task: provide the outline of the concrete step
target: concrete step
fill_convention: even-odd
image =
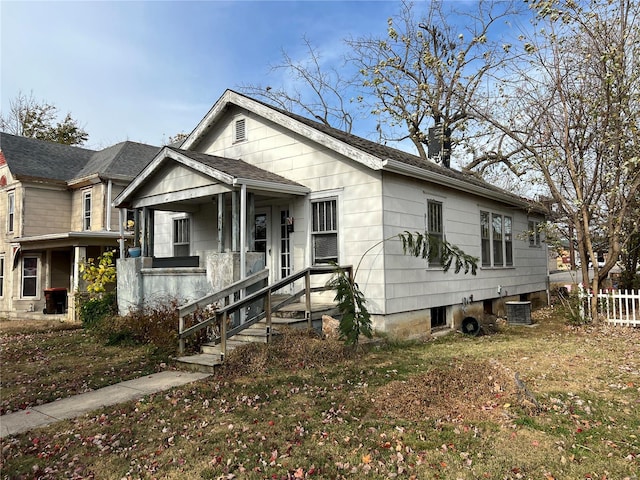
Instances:
[[[190,355],[176,358],[174,361],[179,368],[186,370],[207,373],[213,373],[216,367],[222,365],[222,362],[220,354],[215,355],[211,354],[202,353],[200,354]]]

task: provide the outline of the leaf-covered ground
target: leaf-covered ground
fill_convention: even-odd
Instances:
[[[154,349],[147,347],[106,346],[76,324],[44,320],[40,321],[0,321],[0,356],[2,363],[2,373],[0,377],[0,415],[100,388],[120,381],[134,378],[157,371],[162,360],[152,354]]]
[[[288,335],[281,341],[236,352],[228,368],[203,381],[2,440],[2,475],[6,478],[65,478],[286,479],[293,478],[592,479],[635,479],[640,468],[640,330],[605,328],[568,328],[549,309],[536,313],[536,328],[501,326],[495,334],[473,338],[455,334],[427,343],[372,346],[354,354],[338,343],[304,335]],[[517,371],[528,393],[513,382]]]

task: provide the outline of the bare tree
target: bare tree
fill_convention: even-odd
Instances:
[[[326,125],[350,132],[353,126],[352,106],[346,92],[354,85],[354,80],[334,66],[323,66],[321,54],[305,36],[303,40],[308,56],[304,61],[298,61],[291,57],[286,51],[282,50],[282,62],[271,67],[271,73],[284,72],[288,82],[286,86],[256,85],[251,84],[238,87],[242,92],[288,111],[312,117]]]
[[[460,12],[441,1],[435,0],[426,4],[427,12],[416,19],[416,6],[404,1],[399,15],[389,19],[387,35],[383,38],[372,36],[347,41],[354,51],[350,59],[356,64],[364,78],[364,85],[373,93],[362,100],[369,103],[372,113],[380,118],[380,130],[385,140],[411,140],[421,158],[428,159],[430,150],[437,151],[429,143],[445,143],[443,156],[448,155],[447,148],[464,142],[475,120],[471,106],[479,101],[484,103],[484,91],[492,85],[506,61],[512,57],[511,44],[501,39],[500,29],[517,13],[512,2],[479,1],[469,10]],[[430,127],[438,127],[433,131],[429,132]]]
[[[576,2],[572,0],[539,0],[532,5],[538,16],[535,32],[525,47],[531,54],[528,62],[513,65],[520,68],[510,87],[505,87],[506,100],[498,116],[495,111],[474,112],[490,122],[506,145],[518,154],[510,157],[510,164],[516,166],[515,170],[532,172],[542,180],[559,218],[563,220],[569,231],[575,231],[577,247],[581,258],[583,279],[589,279],[588,264],[592,263],[594,271],[589,286],[596,292],[617,261],[629,238],[624,232],[623,220],[634,213],[634,203],[640,184],[640,6],[635,0],[614,0],[606,2]],[[598,266],[598,252],[607,251],[605,266]],[[591,315],[596,318],[596,299],[591,304]]]
[[[57,109],[53,104],[38,101],[34,98],[32,93],[28,96],[20,91],[17,96],[9,102],[9,112],[0,115],[0,129],[4,131],[15,135],[29,137],[70,145],[80,145],[86,142],[89,135],[78,124],[76,120],[72,118],[69,112],[62,121],[57,121],[58,115]]]

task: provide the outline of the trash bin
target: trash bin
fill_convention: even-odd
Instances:
[[[49,288],[44,290],[45,302],[45,307],[43,310],[43,314],[61,314],[65,313],[67,301],[67,288]]]
[[[507,321],[509,324],[524,325],[528,325],[532,324],[531,313],[531,301],[509,301],[505,302],[507,317]]]

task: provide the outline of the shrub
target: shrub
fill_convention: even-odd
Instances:
[[[107,317],[111,317],[117,313],[116,294],[112,292],[99,297],[89,298],[81,296],[78,297],[79,311],[80,320],[85,327],[89,328],[93,328],[104,319]]]

